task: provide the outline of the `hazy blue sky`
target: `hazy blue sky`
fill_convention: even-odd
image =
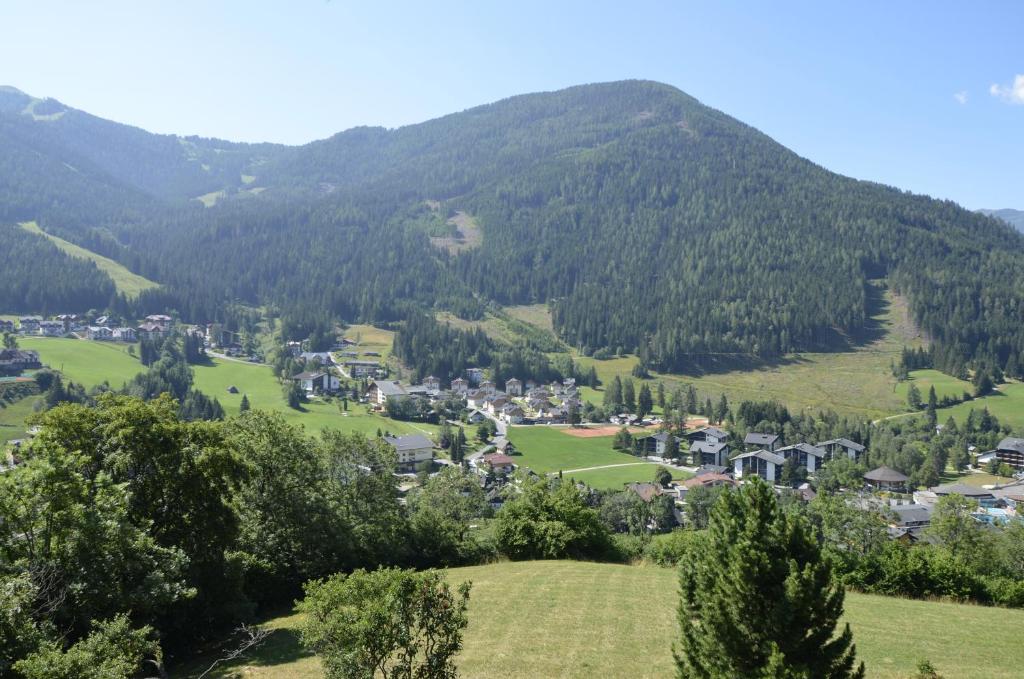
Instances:
[[[323,137],[355,125],[404,125],[520,93],[628,77],[665,81],[762,130],[799,153],[838,172],[955,200],[971,208],[1024,206],[1024,2],[857,1],[853,2],[556,2],[352,2],[313,0],[223,2],[209,1],[54,2],[9,0],[0,5],[0,80],[37,96],[51,96],[100,116],[162,132],[297,143]]]

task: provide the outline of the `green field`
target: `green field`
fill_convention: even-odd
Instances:
[[[975,399],[947,408],[937,410],[939,421],[942,422],[952,415],[958,424],[963,424],[972,408],[979,412],[984,408],[988,408],[990,412],[998,418],[1001,424],[1007,424],[1020,433],[1024,433],[1024,382],[1010,382],[998,386],[997,392],[985,397]]]
[[[121,343],[91,341],[61,338],[31,337],[18,337],[20,348],[35,350],[39,352],[42,363],[62,372],[69,380],[83,385],[88,389],[107,381],[113,388],[118,388],[137,374],[146,370],[138,359],[128,354],[128,345]]]
[[[508,679],[544,677],[674,677],[671,648],[676,634],[677,580],[673,570],[647,566],[625,566],[564,561],[503,563],[451,570],[450,581],[472,580],[469,621],[458,663],[461,677]],[[859,658],[865,662],[869,678],[908,679],[914,675],[918,659],[929,659],[946,679],[1008,679],[1019,677],[1024,658],[1024,647],[1019,642],[1019,631],[1024,624],[1024,611],[851,594],[847,595],[845,620],[851,625]],[[286,615],[266,623],[275,631],[266,644],[249,657],[215,671],[211,676],[271,679],[309,679],[323,677],[318,660],[304,652],[297,637],[298,615]],[[195,677],[210,664],[205,659],[171,672],[174,677]]]
[[[59,248],[67,254],[75,258],[93,261],[97,267],[111,278],[118,292],[130,297],[136,297],[141,292],[147,289],[158,287],[158,284],[130,271],[120,263],[45,232],[34,222],[26,222],[19,225],[26,230],[44,236],[50,240]]]
[[[627,466],[604,468],[566,474],[565,477],[598,489],[621,490],[625,484],[633,482],[649,482],[653,481],[655,470],[660,466],[655,463],[640,463]],[[683,480],[690,477],[689,473],[678,471],[673,471],[673,478],[677,480]]]
[[[906,410],[905,391],[901,393],[891,370],[891,362],[898,360],[903,346],[917,347],[923,343],[923,339],[910,321],[904,301],[885,290],[873,320],[873,332],[868,341],[852,351],[823,353],[801,353],[787,356],[776,364],[750,367],[724,372],[693,376],[655,374],[653,381],[664,381],[669,391],[682,384],[693,384],[702,396],[709,395],[714,399],[724,392],[730,401],[776,399],[795,411],[831,409],[841,414],[856,415],[873,419],[900,413]],[[601,361],[586,357],[575,357],[585,371],[594,366],[602,382],[606,384],[616,375],[627,377],[638,360],[633,355]],[[584,390],[584,397],[599,404],[603,393]]]
[[[516,459],[516,465],[527,467],[540,474],[556,472],[561,470],[582,469],[596,466],[639,462],[636,457],[612,450],[612,437],[608,436],[585,438],[572,436],[566,433],[564,427],[554,427],[535,425],[510,427],[508,433],[509,439],[520,454]]]
[[[7,403],[5,407],[0,407],[0,444],[17,439],[25,438],[26,428],[25,419],[35,412],[34,407],[39,398],[38,396],[30,396],[11,403]]]
[[[943,373],[937,370],[927,369],[925,370],[917,370],[909,372],[909,380],[897,384],[897,394],[906,401],[907,392],[911,384],[915,385],[919,389],[923,402],[927,401],[930,387],[934,387],[938,398],[948,397],[960,399],[965,392],[969,394],[973,393],[973,387],[971,383]]]
[[[243,394],[247,396],[252,408],[281,412],[289,422],[303,425],[310,433],[330,428],[346,431],[357,431],[373,436],[378,429],[396,434],[417,433],[432,433],[437,429],[433,425],[405,423],[368,413],[365,406],[350,403],[348,414],[343,414],[339,407],[341,400],[329,402],[315,400],[303,405],[302,412],[288,407],[281,387],[269,366],[225,359],[213,358],[209,365],[193,366],[195,378],[195,387],[210,396],[218,399],[228,414],[237,414]],[[238,388],[239,394],[230,394],[227,389],[232,386]]]

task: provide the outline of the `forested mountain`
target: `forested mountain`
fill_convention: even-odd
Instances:
[[[1024,232],[1024,211],[1012,209],[995,209],[997,210],[982,209],[977,212],[998,218],[1008,223],[1016,228],[1020,231]]]
[[[0,202],[5,215],[36,219],[44,228],[97,248],[165,286],[141,298],[139,305],[170,306],[204,321],[227,301],[274,304],[284,314],[309,319],[400,321],[423,308],[443,308],[472,319],[488,303],[551,303],[558,334],[585,351],[603,348],[636,350],[650,366],[682,370],[705,368],[724,356],[774,357],[792,350],[844,347],[857,339],[871,311],[867,280],[884,277],[909,299],[915,318],[935,341],[939,366],[953,371],[974,362],[1006,364],[1024,352],[1024,238],[1003,222],[939,201],[836,175],[791,152],[757,131],[664,84],[630,80],[524,95],[396,130],[358,128],[301,147],[257,146],[152,135],[16,93],[0,115],[0,143],[27,149],[0,166]],[[446,220],[458,210],[473,216],[483,233],[479,246],[450,251],[432,245],[431,236],[449,235]],[[208,210],[188,199],[216,189],[226,193]],[[56,120],[40,118],[53,109],[62,115]]]

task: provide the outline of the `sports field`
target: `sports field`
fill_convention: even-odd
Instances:
[[[508,437],[520,455],[516,455],[516,464],[522,467],[528,467],[538,474],[552,473],[562,470],[581,469],[598,466],[641,462],[636,457],[612,449],[612,436],[581,438],[569,435],[566,427],[535,425],[510,427]]]
[[[496,564],[450,570],[451,582],[472,581],[469,620],[458,665],[462,677],[505,679],[623,677],[674,677],[672,645],[676,635],[677,581],[675,571],[651,566],[628,566],[562,561],[540,561]],[[1019,642],[1019,631],[1024,625],[1024,611],[863,595],[848,593],[844,618],[851,626],[859,658],[865,662],[868,677],[883,679],[911,679],[921,658],[930,660],[945,679],[1010,679],[1019,677],[1024,661],[1024,647]],[[318,660],[304,651],[298,637],[299,616],[290,614],[270,620],[266,625],[275,630],[265,645],[247,658],[217,669],[208,676],[271,679],[320,679],[323,675]],[[174,677],[195,677],[210,664],[205,658],[171,671]]]

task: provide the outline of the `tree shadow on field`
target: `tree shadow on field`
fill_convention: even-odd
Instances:
[[[282,627],[273,629],[270,635],[258,646],[235,659],[219,663],[207,676],[212,679],[225,679],[238,676],[238,670],[245,667],[270,667],[290,664],[313,655],[302,646],[298,630]],[[170,672],[171,676],[186,679],[194,679],[207,670],[219,657],[223,657],[232,647],[230,641],[220,649],[204,653],[202,657],[188,662],[186,666]]]

